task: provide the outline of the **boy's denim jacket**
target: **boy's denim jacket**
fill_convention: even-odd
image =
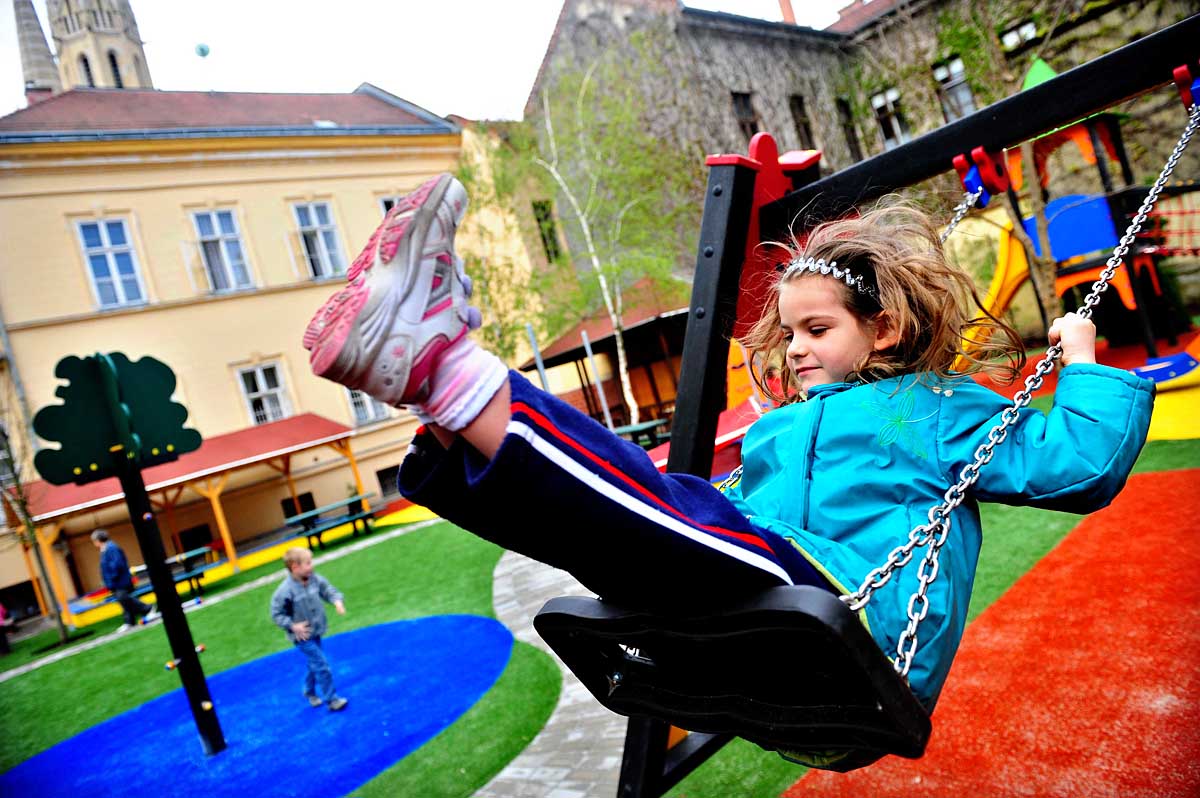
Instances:
[[[323,602],[332,603],[343,599],[343,595],[325,578],[314,572],[306,584],[302,584],[289,573],[271,597],[271,621],[284,630],[292,643],[297,641],[291,628],[292,624],[302,621],[309,621],[310,639],[323,636],[328,628]]]

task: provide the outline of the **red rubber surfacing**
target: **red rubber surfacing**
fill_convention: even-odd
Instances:
[[[1052,796],[1100,798],[1180,798],[1200,796],[1200,469],[1134,475],[1111,507],[1087,517],[1064,540],[967,628],[961,650],[933,719],[933,734],[925,758],[915,761],[892,757],[852,774],[811,771],[785,792],[786,797],[1002,798],[1006,796]]]

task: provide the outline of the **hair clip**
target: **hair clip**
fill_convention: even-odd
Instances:
[[[861,275],[854,275],[847,269],[838,269],[836,261],[827,261],[810,257],[802,259],[797,258],[788,263],[784,269],[782,279],[787,281],[801,272],[818,273],[832,276],[861,293],[873,297],[877,296],[874,288],[865,284]]]

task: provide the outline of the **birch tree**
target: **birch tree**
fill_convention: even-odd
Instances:
[[[685,72],[668,68],[676,40],[664,26],[633,32],[627,40],[577,65],[560,65],[537,99],[538,113],[530,128],[538,146],[527,151],[528,161],[557,203],[558,217],[564,225],[569,246],[558,267],[548,273],[553,281],[550,304],[578,313],[602,305],[613,329],[622,394],[632,424],[640,419],[630,379],[624,337],[624,292],[631,284],[647,277],[659,283],[686,269],[692,255],[703,202],[703,149],[673,125],[687,116],[678,111],[687,91]]]

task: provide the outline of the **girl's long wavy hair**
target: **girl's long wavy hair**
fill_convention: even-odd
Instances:
[[[936,227],[925,212],[889,197],[858,217],[824,223],[812,230],[802,247],[797,242],[764,244],[778,250],[783,267],[771,288],[763,314],[741,341],[751,353],[751,374],[763,392],[777,402],[788,403],[803,398],[794,374],[786,365],[786,348],[778,305],[780,286],[787,282],[809,279],[829,280],[839,285],[845,307],[871,331],[882,323],[893,324],[899,339],[894,347],[870,353],[846,380],[871,382],[909,373],[940,378],[983,372],[1009,384],[1018,377],[1026,359],[1021,339],[1010,325],[985,310],[970,275],[947,260]],[[862,277],[864,284],[874,289],[873,297],[829,276],[800,271],[787,273],[786,264],[798,258],[819,258]],[[779,371],[780,381],[767,380],[767,375]]]

